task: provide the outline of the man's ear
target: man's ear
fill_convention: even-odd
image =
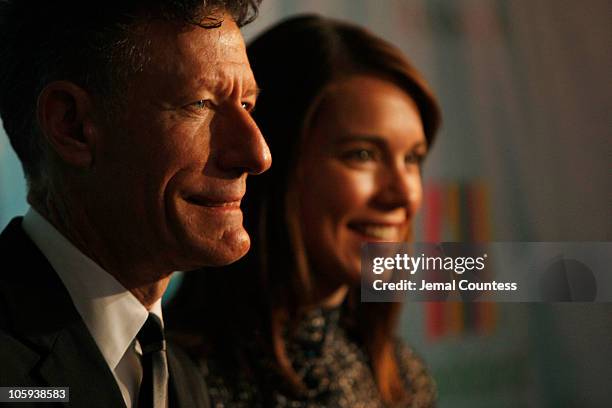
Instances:
[[[37,115],[42,134],[55,152],[63,161],[70,165],[78,167],[90,167],[93,162],[95,142],[95,129],[92,122],[92,103],[90,95],[84,89],[69,81],[55,81],[48,84],[39,95],[37,105]]]

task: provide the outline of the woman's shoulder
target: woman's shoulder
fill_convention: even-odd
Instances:
[[[402,339],[395,339],[395,349],[398,362],[398,366],[401,378],[404,382],[405,387],[409,391],[412,402],[410,406],[414,408],[428,408],[436,406],[437,394],[437,390],[435,382],[424,360],[408,345]]]

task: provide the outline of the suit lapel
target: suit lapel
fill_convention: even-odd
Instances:
[[[25,234],[21,227],[21,220],[13,220],[0,237],[0,253],[10,258],[2,262],[6,265],[21,265],[20,269],[0,274],[1,288],[0,298],[4,298],[7,315],[10,316],[10,332],[14,333],[17,339],[21,339],[25,354],[29,354],[24,370],[35,384],[70,387],[70,406],[85,406],[89,408],[106,407],[124,407],[125,403],[113,375],[83,321],[75,308],[69,295],[61,281],[44,256]]]
[[[0,316],[0,327],[8,329],[15,339],[14,350],[19,353],[20,371],[24,373],[23,385],[70,386],[70,402],[67,406],[84,406],[89,408],[116,407],[126,407],[113,375],[83,321],[75,308],[67,291],[46,259],[21,228],[21,219],[14,219],[0,236],[0,253],[6,258],[2,260],[3,265],[20,265],[19,270],[0,270],[0,309],[5,316]],[[169,408],[209,408],[209,400],[206,385],[203,377],[195,365],[184,352],[169,342],[168,346],[169,382]]]
[[[63,384],[70,385],[70,406],[86,406],[90,408],[99,407],[126,407],[123,398],[113,375],[83,322],[79,321],[73,326],[58,333],[49,354],[41,361],[38,372],[42,380],[49,385],[59,386]]]

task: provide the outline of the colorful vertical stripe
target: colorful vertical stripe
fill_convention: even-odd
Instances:
[[[434,183],[427,185],[425,189],[424,224],[424,241],[429,242],[441,242],[445,241],[462,242],[489,242],[491,235],[491,216],[489,192],[486,184],[480,182],[464,183],[451,182],[449,183]],[[429,302],[425,305],[426,317],[425,322],[427,336],[431,339],[440,339],[452,336],[460,336],[468,334],[488,335],[494,331],[497,321],[497,304],[490,302],[471,302],[451,301],[449,302]],[[482,278],[487,279],[488,275]]]

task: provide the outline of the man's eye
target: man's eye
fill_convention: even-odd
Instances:
[[[254,105],[249,102],[242,102],[241,105],[241,107],[245,110],[249,112],[252,112],[254,109]]]
[[[204,100],[198,100],[191,105],[198,109],[202,109],[209,108],[213,107],[212,101],[203,99]]]

